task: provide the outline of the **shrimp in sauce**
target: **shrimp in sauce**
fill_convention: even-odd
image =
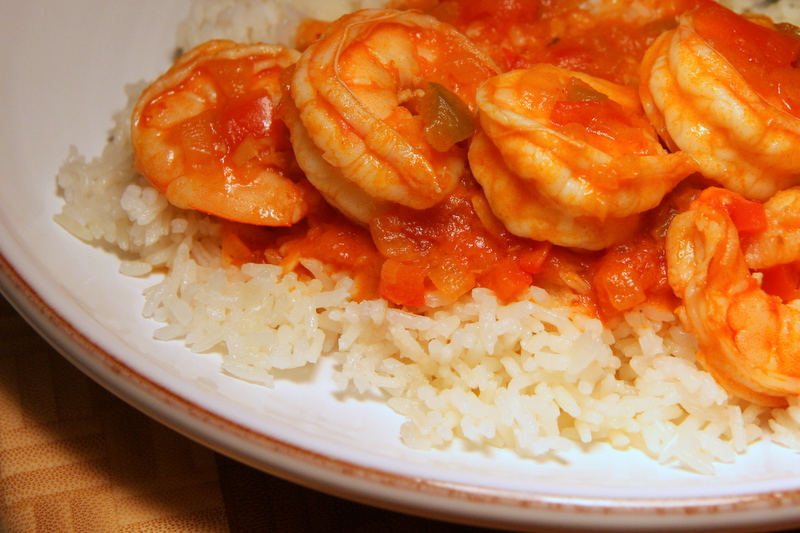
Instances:
[[[767,225],[765,230],[757,233],[747,233],[742,236],[742,245],[745,255],[746,262],[751,269],[763,269],[772,267],[776,265],[787,265],[796,261],[800,256],[800,191],[796,188],[792,188],[777,193],[763,205],[767,215]]]
[[[682,300],[679,316],[687,329],[695,333],[699,342],[698,360],[717,380],[735,395],[760,404],[771,406],[785,405],[785,396],[800,394],[800,302],[796,292],[788,294],[789,302],[766,291],[767,272],[755,274],[751,269],[783,266],[788,255],[777,249],[745,251],[747,241],[756,242],[764,231],[773,232],[782,225],[781,214],[785,205],[800,201],[800,187],[784,191],[776,201],[763,206],[725,189],[711,187],[703,191],[686,211],[676,216],[669,228],[667,238],[668,275],[670,284]],[[800,228],[795,222],[783,228],[796,242]],[[796,243],[788,246],[792,262],[800,259]]]
[[[281,97],[279,73],[297,60],[299,53],[284,47],[268,45],[241,45],[228,41],[218,40],[205,43],[186,53],[162,76],[143,92],[133,112],[131,132],[136,168],[173,204],[182,208],[191,208],[234,221],[257,225],[289,226],[305,216],[309,208],[307,198],[310,190],[296,164],[284,125],[275,116],[274,111]]]
[[[546,63],[573,71],[585,73],[623,85],[636,85],[639,78],[638,67],[644,52],[663,31],[674,28],[676,17],[705,0],[614,0],[560,0],[556,1],[532,0],[393,0],[395,4],[423,10],[452,25],[487,51],[503,71],[526,69],[541,63]]]
[[[395,6],[416,4],[430,13],[389,9],[356,11],[329,24],[308,25],[302,53],[281,47],[212,41],[188,53],[142,95],[133,115],[132,136],[137,168],[173,203],[250,225],[293,226],[284,230],[229,224],[225,249],[242,262],[264,259],[293,268],[310,256],[361,278],[359,298],[382,296],[396,305],[423,306],[431,293],[453,301],[477,286],[489,288],[503,301],[513,301],[533,284],[574,295],[604,318],[616,317],[645,302],[673,309],[680,297],[679,319],[700,341],[699,362],[736,396],[766,405],[784,405],[786,395],[800,394],[800,279],[800,187],[800,179],[800,93],[796,65],[800,52],[800,39],[767,20],[747,20],[707,0],[625,2],[509,0],[398,0]],[[729,189],[709,187],[687,207],[681,188],[708,187],[705,177]]]
[[[696,159],[704,176],[750,199],[765,200],[780,190],[800,183],[800,71],[793,66],[800,56],[800,38],[781,31],[767,19],[748,20],[717,4],[710,4],[702,8],[682,14],[678,28],[662,34],[646,54],[641,67],[641,94],[647,115],[670,146],[685,152]]]
[[[499,71],[495,64],[469,40],[448,25],[422,13],[387,10],[362,10],[343,17],[334,22],[322,36],[304,51],[294,70],[290,83],[291,95],[286,117],[299,163],[312,183],[329,202],[354,220],[364,224],[393,204],[422,209],[433,207],[453,191],[466,169],[466,155],[459,143],[471,134],[475,92],[478,84]]]
[[[484,189],[496,214],[514,234],[560,245],[590,249],[601,249],[630,236],[637,226],[637,215],[659,205],[666,193],[695,170],[694,162],[683,153],[668,153],[661,145],[655,131],[644,116],[635,89],[550,65],[540,64],[530,69],[513,71],[491,79],[479,88],[477,99],[482,130],[470,147],[470,162],[473,173]]]

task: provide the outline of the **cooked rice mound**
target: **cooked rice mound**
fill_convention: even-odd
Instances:
[[[144,85],[128,87],[129,107],[117,114],[111,140],[99,157],[87,159],[72,148],[57,178],[66,202],[56,221],[85,242],[111,244],[123,258],[119,272],[133,277],[165,272],[163,280],[145,291],[144,316],[165,324],[155,333],[158,340],[182,340],[193,352],[221,351],[225,373],[271,387],[280,370],[302,367],[328,357],[336,360],[335,383],[353,392],[382,391],[392,409],[406,417],[399,434],[406,445],[419,449],[446,446],[456,439],[512,449],[525,458],[561,452],[579,443],[606,443],[618,449],[638,448],[662,463],[688,467],[702,473],[713,474],[715,462],[730,463],[752,443],[764,438],[800,450],[800,402],[792,397],[788,409],[768,409],[731,398],[695,361],[696,344],[673,314],[647,306],[636,309],[610,328],[533,286],[524,300],[504,305],[487,290],[477,288],[454,303],[430,306],[414,313],[391,307],[383,300],[354,302],[349,295],[354,281],[311,260],[303,264],[316,278],[303,280],[272,265],[246,264],[241,269],[222,264],[220,224],[210,216],[175,208],[140,175],[133,171],[129,132],[130,111]],[[189,17],[179,27],[178,47],[186,49],[212,37],[239,40],[270,40],[269,31],[307,14],[302,3],[281,9],[273,1],[193,1]],[[341,13],[363,7],[352,0],[336,6]],[[774,16],[783,19],[799,10],[790,3]],[[273,41],[287,41],[287,35],[279,35]]]

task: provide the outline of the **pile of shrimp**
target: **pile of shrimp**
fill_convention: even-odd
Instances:
[[[175,206],[204,212],[241,225],[277,228],[275,242],[299,242],[290,230],[305,224],[307,246],[263,251],[261,259],[296,269],[299,254],[351,256],[378,279],[363,284],[397,304],[424,306],[425,291],[455,298],[481,283],[513,300],[516,287],[541,282],[581,295],[593,289],[575,266],[603,254],[593,278],[619,312],[631,308],[656,291],[639,287],[648,276],[671,291],[682,324],[699,339],[699,363],[735,396],[767,406],[780,406],[800,391],[800,89],[800,28],[758,16],[743,16],[709,0],[579,2],[419,0],[354,12],[330,23],[311,21],[301,26],[297,49],[276,45],[211,41],[185,53],[166,73],[144,91],[133,112],[131,133],[136,168]],[[339,241],[307,238],[340,216]],[[602,269],[608,257],[623,257],[624,268]],[[637,38],[614,36],[624,27]]]

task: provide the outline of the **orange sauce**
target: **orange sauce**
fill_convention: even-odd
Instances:
[[[295,179],[300,179],[299,169],[292,165],[294,159],[286,125],[275,116],[275,105],[267,90],[255,91],[250,89],[260,75],[254,71],[255,60],[247,58],[219,59],[206,62],[196,75],[212,79],[217,86],[219,105],[205,111],[171,129],[166,141],[183,149],[175,152],[183,153],[187,167],[197,170],[221,167],[246,169],[256,162],[259,170],[267,167],[274,172]],[[170,92],[181,92],[194,83],[194,77],[190,77]],[[159,98],[149,105],[155,110],[147,116],[157,115]]]
[[[464,183],[444,201],[429,210],[418,211],[398,206],[391,212],[375,218],[371,224],[371,235],[382,256],[388,259],[381,285],[380,295],[392,301],[408,305],[423,305],[426,291],[437,289],[447,296],[455,298],[478,286],[493,289],[502,299],[511,300],[532,284],[530,269],[518,260],[522,255],[538,248],[541,244],[511,235],[492,215],[480,189],[474,182]],[[415,290],[406,287],[406,277],[417,281]],[[392,295],[401,295],[401,301]]]
[[[698,189],[691,183],[680,186],[657,208],[646,214],[640,231],[629,241],[600,252],[580,252],[511,235],[491,212],[480,187],[468,173],[456,190],[436,207],[419,211],[398,206],[373,220],[368,228],[356,225],[321,201],[305,221],[289,229],[257,228],[234,224],[225,226],[223,250],[229,262],[263,261],[282,265],[286,271],[303,271],[299,258],[314,258],[337,270],[348,272],[357,281],[357,298],[383,297],[394,305],[424,306],[425,295],[434,290],[453,299],[478,286],[492,289],[502,301],[514,301],[533,284],[573,292],[588,312],[608,321],[646,300],[671,310],[678,302],[667,282],[664,242],[667,227],[673,215],[685,208]],[[636,84],[638,64],[645,50],[660,33],[675,26],[675,15],[705,2],[701,0],[676,0],[660,3],[654,17],[635,23],[625,22],[616,14],[600,20],[577,9],[578,0],[403,0],[403,6],[422,9],[455,26],[494,57],[502,69],[523,68],[539,62],[548,62],[624,84]],[[563,120],[592,123],[586,109],[562,109]],[[602,113],[613,115],[617,110],[600,103]],[[624,131],[628,118],[618,117],[618,131]]]
[[[638,65],[645,51],[660,33],[677,25],[675,16],[697,6],[706,0],[669,0],[654,4],[650,18],[632,23],[623,18],[623,13],[610,12],[606,17],[596,17],[579,8],[581,0],[444,0],[439,2],[432,0],[409,0],[399,3],[405,6],[422,8],[438,18],[453,25],[485,49],[504,70],[527,68],[538,63],[548,63],[571,70],[583,72],[621,84],[635,84],[638,79]]]
[[[356,281],[356,299],[384,298],[394,304],[415,307],[424,306],[426,293],[436,290],[453,299],[476,287],[490,288],[502,301],[513,301],[532,285],[572,290],[585,310],[603,319],[610,319],[645,301],[671,309],[678,303],[667,283],[663,228],[678,209],[655,210],[646,229],[630,241],[601,252],[582,252],[518,237],[509,233],[491,213],[479,187],[470,183],[463,185],[443,202],[430,209],[421,211],[400,207],[373,220],[370,230],[353,223],[324,203],[306,220],[291,228],[268,228],[229,223],[224,226],[223,253],[229,263],[239,265],[248,262],[267,262],[281,265],[285,271],[304,271],[299,258],[316,259],[337,271],[348,272]]]
[[[718,52],[723,55],[755,91],[772,104],[800,118],[800,69],[797,65],[800,54],[800,39],[795,31],[782,32],[768,23],[760,24],[742,17],[724,7],[714,4],[694,12],[692,18],[695,30],[705,40]]]
[[[246,263],[266,263],[280,265],[285,273],[295,271],[305,275],[309,273],[301,264],[302,259],[318,260],[336,272],[347,272],[355,281],[354,298],[360,300],[377,296],[381,266],[384,260],[379,253],[366,229],[351,222],[330,206],[320,201],[312,213],[299,223],[289,228],[275,228],[225,221],[222,233],[222,258],[229,264],[240,266]]]

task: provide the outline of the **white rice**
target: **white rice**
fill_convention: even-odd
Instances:
[[[291,46],[294,40],[293,31],[299,21],[305,18],[317,18],[323,20],[333,20],[345,13],[368,7],[380,7],[386,4],[386,0],[336,0],[321,2],[317,0],[292,0],[292,2],[277,2],[273,0],[195,0],[191,3],[188,17],[178,26],[177,37],[177,46],[185,51],[213,38],[225,38],[240,42],[262,42],[277,43]]]
[[[647,307],[634,310],[612,328],[556,302],[542,289],[532,287],[525,301],[503,305],[489,292],[481,288],[453,303],[434,305],[416,314],[389,307],[384,300],[354,302],[348,297],[352,281],[344,275],[327,276],[323,266],[309,261],[306,266],[318,279],[302,281],[294,274],[283,276],[276,266],[249,264],[240,269],[221,265],[219,224],[207,216],[173,207],[132,168],[128,121],[132,106],[143,85],[129,86],[130,107],[117,115],[112,140],[98,159],[87,160],[73,148],[57,177],[66,201],[56,221],[83,241],[109,243],[125,254],[120,270],[124,275],[145,276],[155,270],[167,273],[164,279],[145,292],[144,316],[164,324],[155,334],[161,340],[181,339],[194,352],[218,350],[224,353],[223,370],[240,378],[273,386],[274,370],[297,368],[331,356],[337,363],[336,384],[362,393],[378,389],[389,395],[388,405],[407,419],[399,431],[404,444],[421,449],[444,446],[456,439],[513,449],[522,456],[541,456],[566,450],[576,443],[605,442],[618,449],[639,448],[663,464],[687,466],[701,473],[713,474],[715,462],[730,463],[754,441],[770,437],[780,444],[800,450],[800,404],[794,397],[789,408],[769,410],[733,399],[695,362],[696,343],[671,313]],[[178,47],[188,48],[208,39],[224,37],[239,40],[289,41],[287,30],[301,16],[326,6],[328,19],[361,6],[356,0],[320,3],[307,0],[282,9],[271,1],[193,1],[189,17],[179,28]],[[797,5],[788,1],[781,9],[797,17]]]
[[[739,12],[748,12],[764,14],[768,16],[777,22],[790,22],[797,25],[800,20],[800,1],[796,0],[728,0],[721,3]]]

